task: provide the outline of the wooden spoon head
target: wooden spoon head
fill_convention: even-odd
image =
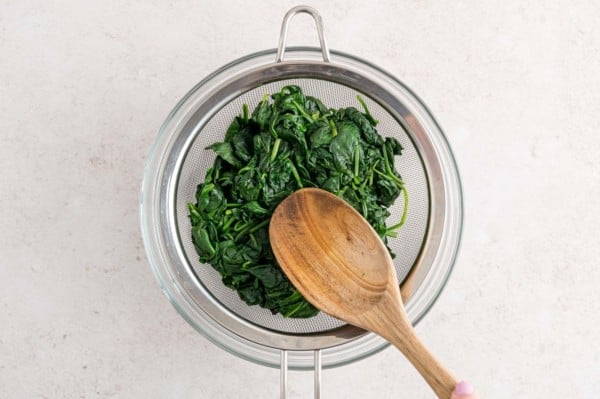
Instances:
[[[365,328],[361,315],[379,304],[383,298],[390,298],[389,291],[394,290],[393,299],[401,306],[397,277],[389,252],[375,231],[359,213],[344,201],[332,194],[323,190],[312,188],[297,191],[282,201],[273,214],[269,230],[271,247],[281,267],[292,283],[309,302],[326,313],[355,325]]]

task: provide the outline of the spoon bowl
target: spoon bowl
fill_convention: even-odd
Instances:
[[[416,335],[403,307],[397,276],[392,260],[386,247],[370,224],[353,208],[341,199],[326,191],[314,188],[307,188],[295,192],[281,202],[274,212],[269,227],[270,243],[277,261],[292,283],[305,298],[316,307],[326,313],[348,323],[379,334],[399,349],[422,375],[439,398],[449,399],[457,380],[436,360]]]

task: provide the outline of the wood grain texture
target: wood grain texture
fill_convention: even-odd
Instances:
[[[283,270],[294,285],[308,301],[321,310],[337,318],[380,335],[399,349],[421,374],[439,398],[449,399],[457,380],[436,360],[416,335],[403,307],[396,273],[389,253],[377,234],[365,219],[349,205],[334,195],[321,189],[307,188],[296,192],[284,200],[276,209],[270,222],[270,238],[272,249]]]

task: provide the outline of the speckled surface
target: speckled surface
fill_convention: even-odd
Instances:
[[[227,62],[251,52],[276,46],[282,16],[294,1],[196,1],[1,1],[0,5],[0,365],[0,398],[277,398],[279,371],[250,364],[217,348],[187,325],[163,296],[149,268],[139,233],[138,198],[144,163],[159,126],[175,103],[200,79]],[[422,338],[458,376],[471,380],[485,398],[596,398],[600,396],[600,200],[600,24],[600,5],[595,1],[409,1],[312,1],[323,15],[329,46],[369,59],[402,79],[426,101],[448,135],[461,170],[466,201],[463,244],[454,274],[437,304],[417,328]],[[429,390],[399,353],[389,349],[359,363],[323,372],[323,398],[432,398]],[[297,17],[289,37],[292,44],[316,44],[309,18]],[[312,397],[311,373],[290,374],[290,399]]]

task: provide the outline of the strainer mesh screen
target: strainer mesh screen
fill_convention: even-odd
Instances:
[[[382,136],[394,136],[404,147],[403,155],[396,158],[396,168],[402,176],[409,196],[409,204],[407,220],[398,232],[398,238],[389,238],[389,245],[396,254],[394,262],[400,282],[404,279],[412,267],[421,250],[426,231],[429,214],[429,196],[426,175],[421,159],[412,141],[398,121],[387,111],[365,93],[359,93],[351,88],[334,82],[317,79],[287,79],[266,84],[244,93],[219,110],[204,126],[200,126],[193,142],[183,161],[177,182],[176,201],[176,220],[182,245],[188,261],[203,285],[221,304],[239,316],[256,325],[277,331],[294,334],[317,333],[329,330],[340,326],[345,323],[322,313],[310,319],[291,319],[276,315],[258,306],[247,306],[238,296],[236,292],[223,285],[219,273],[209,265],[200,263],[191,238],[191,226],[187,211],[187,202],[195,202],[196,186],[203,181],[207,170],[214,162],[215,154],[205,148],[215,142],[223,140],[226,131],[235,116],[240,114],[243,104],[247,104],[251,112],[266,93],[271,94],[279,91],[282,87],[292,84],[300,86],[305,94],[321,99],[325,105],[336,109],[351,106],[361,109],[356,97],[360,94],[365,100],[371,113],[379,122],[377,129]],[[404,202],[401,195],[392,207],[388,225],[396,224],[400,219],[404,206]]]

